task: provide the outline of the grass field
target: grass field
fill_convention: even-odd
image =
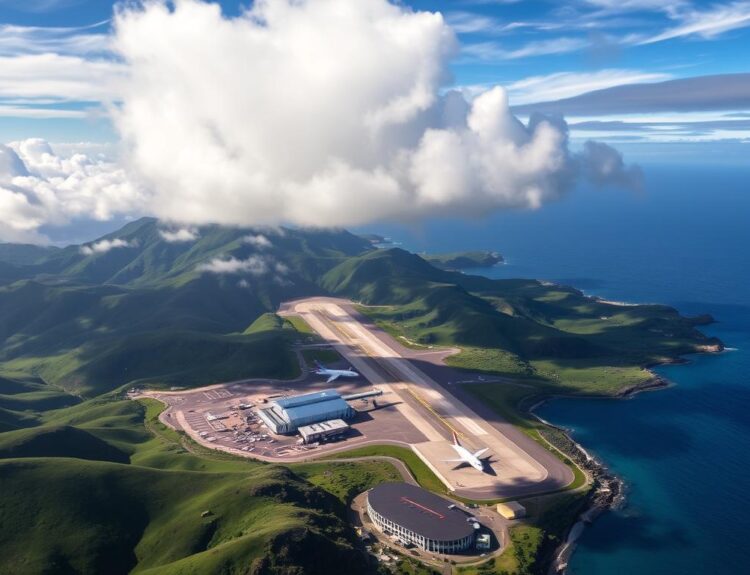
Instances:
[[[465,567],[458,567],[457,572],[462,575],[536,575],[535,563],[538,551],[542,543],[543,532],[540,528],[526,524],[519,524],[511,527],[509,531],[510,537],[510,543],[501,555],[477,566]]]
[[[347,504],[357,495],[371,488],[380,483],[392,481],[402,481],[401,477],[397,470],[387,462],[377,461],[363,461],[358,463],[346,462],[337,463],[333,462],[297,464],[289,466],[296,474],[312,484],[322,488],[336,496],[342,503]]]
[[[403,447],[388,445],[370,446],[350,450],[333,455],[330,459],[363,457],[382,456],[392,457],[398,459],[404,463],[407,467],[420,486],[431,491],[441,493],[446,493],[447,489],[444,485],[418,456],[411,450]]]
[[[390,464],[376,462],[303,465],[293,471],[283,467],[196,451],[185,437],[160,423],[157,416],[165,406],[154,400],[136,401],[96,399],[49,415],[44,426],[0,435],[0,490],[6,495],[0,499],[0,539],[6,552],[0,558],[0,572],[27,574],[44,572],[139,573],[173,573],[264,572],[263,562],[272,561],[285,569],[304,569],[305,573],[349,573],[347,565],[358,564],[367,572],[374,569],[354,547],[354,537],[346,523],[344,503],[354,492],[398,475]]]

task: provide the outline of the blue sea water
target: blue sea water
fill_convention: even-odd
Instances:
[[[605,515],[584,532],[569,569],[576,575],[666,575],[750,573],[750,281],[750,167],[686,167],[645,165],[646,189],[641,193],[581,188],[561,201],[535,212],[502,213],[477,223],[436,219],[416,228],[376,226],[371,230],[391,236],[410,250],[436,252],[477,249],[497,250],[507,256],[508,264],[479,272],[494,277],[535,277],[567,283],[594,295],[631,302],[659,302],[673,305],[686,314],[711,313],[718,321],[704,331],[721,338],[734,351],[691,357],[690,364],[660,367],[658,371],[676,384],[669,389],[641,394],[627,401],[594,399],[556,400],[541,408],[540,415],[571,430],[572,435],[626,481],[628,494],[625,508]]]

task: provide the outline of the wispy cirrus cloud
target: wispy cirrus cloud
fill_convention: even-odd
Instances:
[[[679,13],[675,18],[679,23],[667,28],[659,33],[642,39],[637,43],[642,45],[655,43],[678,38],[694,36],[705,40],[713,39],[729,31],[750,26],[750,1],[740,1],[727,4],[717,4],[706,10],[700,10],[690,9]]]
[[[45,53],[43,54],[28,54],[17,56],[0,56],[0,98],[25,99],[40,99],[50,102],[80,101],[87,102],[106,102],[116,97],[116,86],[120,82],[125,71],[121,64],[110,60],[93,60],[78,56]]]
[[[109,22],[105,21],[88,26],[80,27],[57,27],[23,26],[8,24],[0,24],[0,55],[10,55],[52,53],[72,55],[99,54],[109,52],[111,40],[109,32]]]
[[[511,60],[532,57],[568,53],[582,50],[590,45],[590,41],[584,38],[565,37],[532,41],[515,48],[507,48],[496,42],[482,42],[464,45],[461,54],[487,61],[496,60]]]
[[[671,79],[671,75],[667,73],[624,69],[606,69],[593,72],[563,72],[546,75],[528,77],[511,83],[506,88],[513,106],[543,101],[547,101],[574,97],[591,91],[604,89],[623,85],[659,82]]]
[[[663,112],[684,112],[710,110],[721,111],[734,111],[750,109],[750,73],[702,76],[674,79],[661,82],[630,84],[592,91],[568,98],[520,105],[513,108],[516,113],[526,114],[534,112],[550,113],[568,116],[587,116]]]

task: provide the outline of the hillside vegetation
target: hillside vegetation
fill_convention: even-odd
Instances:
[[[0,434],[0,550],[0,572],[17,574],[56,573],[122,574],[127,573],[191,574],[218,573],[266,574],[298,573],[349,573],[353,563],[363,574],[377,570],[356,546],[354,534],[345,521],[347,493],[334,495],[314,486],[287,468],[218,456],[190,454],[190,441],[163,427],[155,417],[161,409],[156,402],[101,399],[50,414],[39,428]],[[357,478],[356,489],[365,489],[382,480],[393,478],[393,472],[380,473],[388,464],[365,463],[361,469],[349,462],[340,468],[329,465],[324,479],[329,490]],[[309,464],[299,470],[314,481],[323,477]]]
[[[436,267],[446,270],[461,270],[475,268],[491,267],[505,260],[498,252],[480,251],[468,251],[443,254],[420,254],[421,257]]]
[[[346,519],[346,505],[354,494],[395,475],[394,468],[383,462],[307,464],[289,468],[250,462],[205,449],[158,422],[159,403],[122,400],[122,390],[135,384],[155,387],[194,386],[252,377],[293,378],[300,372],[294,343],[310,340],[309,325],[274,314],[281,302],[302,296],[335,295],[360,301],[362,310],[386,330],[421,346],[448,345],[462,349],[448,361],[457,367],[513,378],[513,385],[478,384],[468,388],[537,440],[543,430],[518,408],[519,402],[550,393],[613,393],[647,380],[646,366],[721,344],[695,329],[710,318],[687,319],[665,306],[618,306],[587,298],[575,289],[528,280],[494,280],[438,269],[423,258],[399,249],[376,250],[367,240],[340,230],[240,229],[209,226],[196,230],[191,241],[169,242],[161,223],[146,217],[85,246],[52,248],[0,245],[0,494],[0,573],[29,574],[108,573],[297,575],[377,572],[377,568],[359,548]],[[308,351],[307,360],[322,358]]]
[[[546,284],[533,280],[494,280],[435,269],[420,257],[398,249],[368,253],[345,261],[324,276],[323,286],[361,302],[360,310],[388,331],[422,345],[458,346],[462,351],[447,361],[457,367],[520,378],[554,387],[556,393],[615,393],[652,377],[644,368],[659,362],[671,361],[682,355],[721,347],[721,343],[700,333],[695,326],[708,322],[710,318],[684,318],[672,307],[656,305],[622,306],[593,299],[570,287]]]
[[[323,292],[316,282],[321,274],[347,258],[369,249],[369,242],[343,231],[250,230],[211,226],[202,228],[193,242],[167,243],[159,222],[145,217],[89,245],[118,240],[127,245],[101,253],[86,253],[78,246],[38,252],[21,245],[16,252],[4,247],[13,280],[0,285],[0,372],[13,380],[35,377],[71,398],[90,397],[133,382],[167,386],[188,386],[249,377],[289,378],[298,375],[298,365],[289,345],[297,334],[291,325],[271,315],[283,300]],[[16,411],[18,405],[4,397],[4,386],[0,390],[0,408]],[[21,423],[15,415],[3,416],[0,411],[0,426],[7,419],[10,425]],[[31,409],[54,407],[36,405],[26,396],[26,406]],[[29,261],[21,265],[25,253]]]

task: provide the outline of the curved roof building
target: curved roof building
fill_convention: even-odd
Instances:
[[[257,411],[260,418],[274,434],[294,433],[299,427],[332,419],[348,419],[354,416],[354,410],[336,390],[329,389],[322,391],[278,399],[272,402],[269,407],[262,408]]]
[[[449,501],[417,486],[405,483],[383,483],[370,490],[367,497],[367,508],[369,517],[380,530],[387,534],[395,535],[405,542],[413,544],[428,551],[444,553],[453,553],[467,549],[473,544],[475,532],[471,522],[467,522],[467,515]]]

